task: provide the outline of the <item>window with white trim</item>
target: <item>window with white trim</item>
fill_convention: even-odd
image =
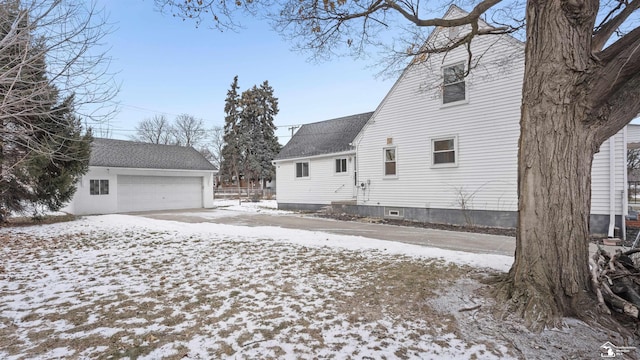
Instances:
[[[397,175],[396,162],[397,164],[396,155],[396,148],[384,148],[384,176],[393,176]]]
[[[454,103],[454,102],[463,101],[466,99],[465,79],[465,64],[455,64],[457,65],[448,66],[443,68],[443,89],[442,100],[443,104]]]
[[[347,159],[345,158],[338,158],[340,159],[335,159],[335,173],[347,173]]]
[[[300,162],[296,163],[296,178],[300,178],[309,177],[309,162]]]
[[[109,193],[109,180],[90,180],[90,195],[108,195]]]
[[[457,141],[456,137],[450,137],[446,138],[432,139],[432,164],[436,166],[441,165],[457,165]]]

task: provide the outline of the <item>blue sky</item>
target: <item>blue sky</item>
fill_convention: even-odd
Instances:
[[[270,29],[267,23],[248,18],[242,22],[246,28],[237,32],[220,32],[204,25],[196,29],[195,23],[157,12],[151,0],[99,0],[97,4],[106,10],[115,30],[104,40],[112,59],[111,70],[117,72],[116,79],[122,86],[115,101],[120,102],[120,110],[109,123],[110,137],[124,139],[134,134],[133,130],[138,122],[158,114],[166,114],[171,121],[176,115],[184,113],[203,119],[207,128],[224,125],[224,100],[234,76],[238,74],[241,91],[268,80],[279,100],[280,111],[275,122],[279,129],[277,134],[282,144],[286,143],[291,135],[288,126],[325,120],[374,110],[392,86],[394,79],[376,78],[377,69],[370,62],[341,58],[318,64],[308,62],[309,55],[291,51],[291,45]]]

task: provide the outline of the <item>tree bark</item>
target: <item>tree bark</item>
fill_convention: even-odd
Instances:
[[[524,317],[528,327],[539,330],[547,326],[559,326],[563,316],[583,317],[585,303],[594,304],[595,300],[591,294],[588,262],[589,224],[591,197],[591,168],[593,156],[601,144],[596,138],[593,129],[588,126],[588,102],[589,84],[584,81],[585,75],[593,64],[590,55],[590,36],[597,2],[547,1],[529,1],[527,8],[527,40],[518,164],[519,223],[516,242],[515,261],[507,277],[505,294],[516,313]]]

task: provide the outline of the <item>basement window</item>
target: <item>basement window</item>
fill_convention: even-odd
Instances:
[[[387,218],[404,218],[404,209],[402,208],[389,208],[385,207],[384,210],[384,217]]]

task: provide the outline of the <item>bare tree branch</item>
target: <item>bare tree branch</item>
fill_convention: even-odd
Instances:
[[[640,101],[629,101],[629,99],[640,99],[640,28],[637,28],[606,49],[602,53],[602,60],[590,75],[592,85],[587,99],[591,105],[590,121],[595,121],[602,124],[603,128],[599,137],[606,136],[605,139],[613,135],[640,113]]]
[[[22,117],[42,114],[43,108],[39,104],[50,95],[53,87],[62,99],[73,95],[75,112],[86,122],[99,123],[109,118],[115,110],[113,106],[104,107],[117,93],[118,87],[109,71],[110,59],[106,56],[106,52],[100,52],[101,42],[109,30],[107,22],[93,4],[88,5],[82,2],[51,0],[32,0],[19,2],[21,7],[17,17],[12,15],[8,5],[0,9],[0,21],[5,29],[0,40],[0,59],[4,59],[0,74],[0,85],[6,90],[0,104],[0,121],[7,120],[18,121]],[[24,74],[35,71],[42,62],[46,62],[47,75],[45,80],[31,86],[29,95],[15,87],[20,80],[24,83]],[[30,51],[22,51],[18,61],[13,50],[22,43],[30,43]]]
[[[206,136],[206,132],[205,132],[202,119],[196,119],[194,116],[186,114],[182,114],[176,117],[173,127],[173,132],[176,144],[182,146],[190,146],[194,147],[200,145]]]
[[[629,33],[623,36],[606,48],[597,54],[598,59],[606,63],[612,61],[617,57],[619,57],[622,52],[628,52],[629,48],[635,47],[640,39],[640,26]]]
[[[602,50],[611,37],[616,31],[629,17],[636,10],[640,7],[640,0],[634,0],[630,3],[628,3],[620,13],[607,21],[598,26],[594,32],[592,43],[592,51],[596,52]],[[616,7],[609,15],[616,11],[618,7]],[[619,7],[624,3],[621,1]],[[609,17],[608,15],[605,19]]]
[[[603,141],[614,135],[623,127],[640,114],[640,101],[636,100],[640,98],[640,73],[636,73],[634,76],[627,78],[627,81],[620,85],[615,92],[609,95],[606,101],[599,102],[599,107],[595,108],[593,117],[600,120],[602,124],[595,137]],[[637,99],[634,101],[629,101],[629,99]]]
[[[410,13],[405,10],[396,2],[392,0],[385,0],[386,8],[395,10],[399,13],[406,19],[417,26],[424,27],[436,26],[451,27],[460,26],[470,24],[477,23],[481,16],[486,13],[486,11],[495,5],[501,2],[501,0],[484,0],[477,5],[465,16],[459,18],[453,19],[434,18],[430,19],[421,19],[413,13]]]
[[[136,126],[136,135],[131,138],[134,140],[157,144],[173,144],[175,141],[173,135],[173,130],[172,126],[165,115],[156,115],[149,119],[145,119]]]

